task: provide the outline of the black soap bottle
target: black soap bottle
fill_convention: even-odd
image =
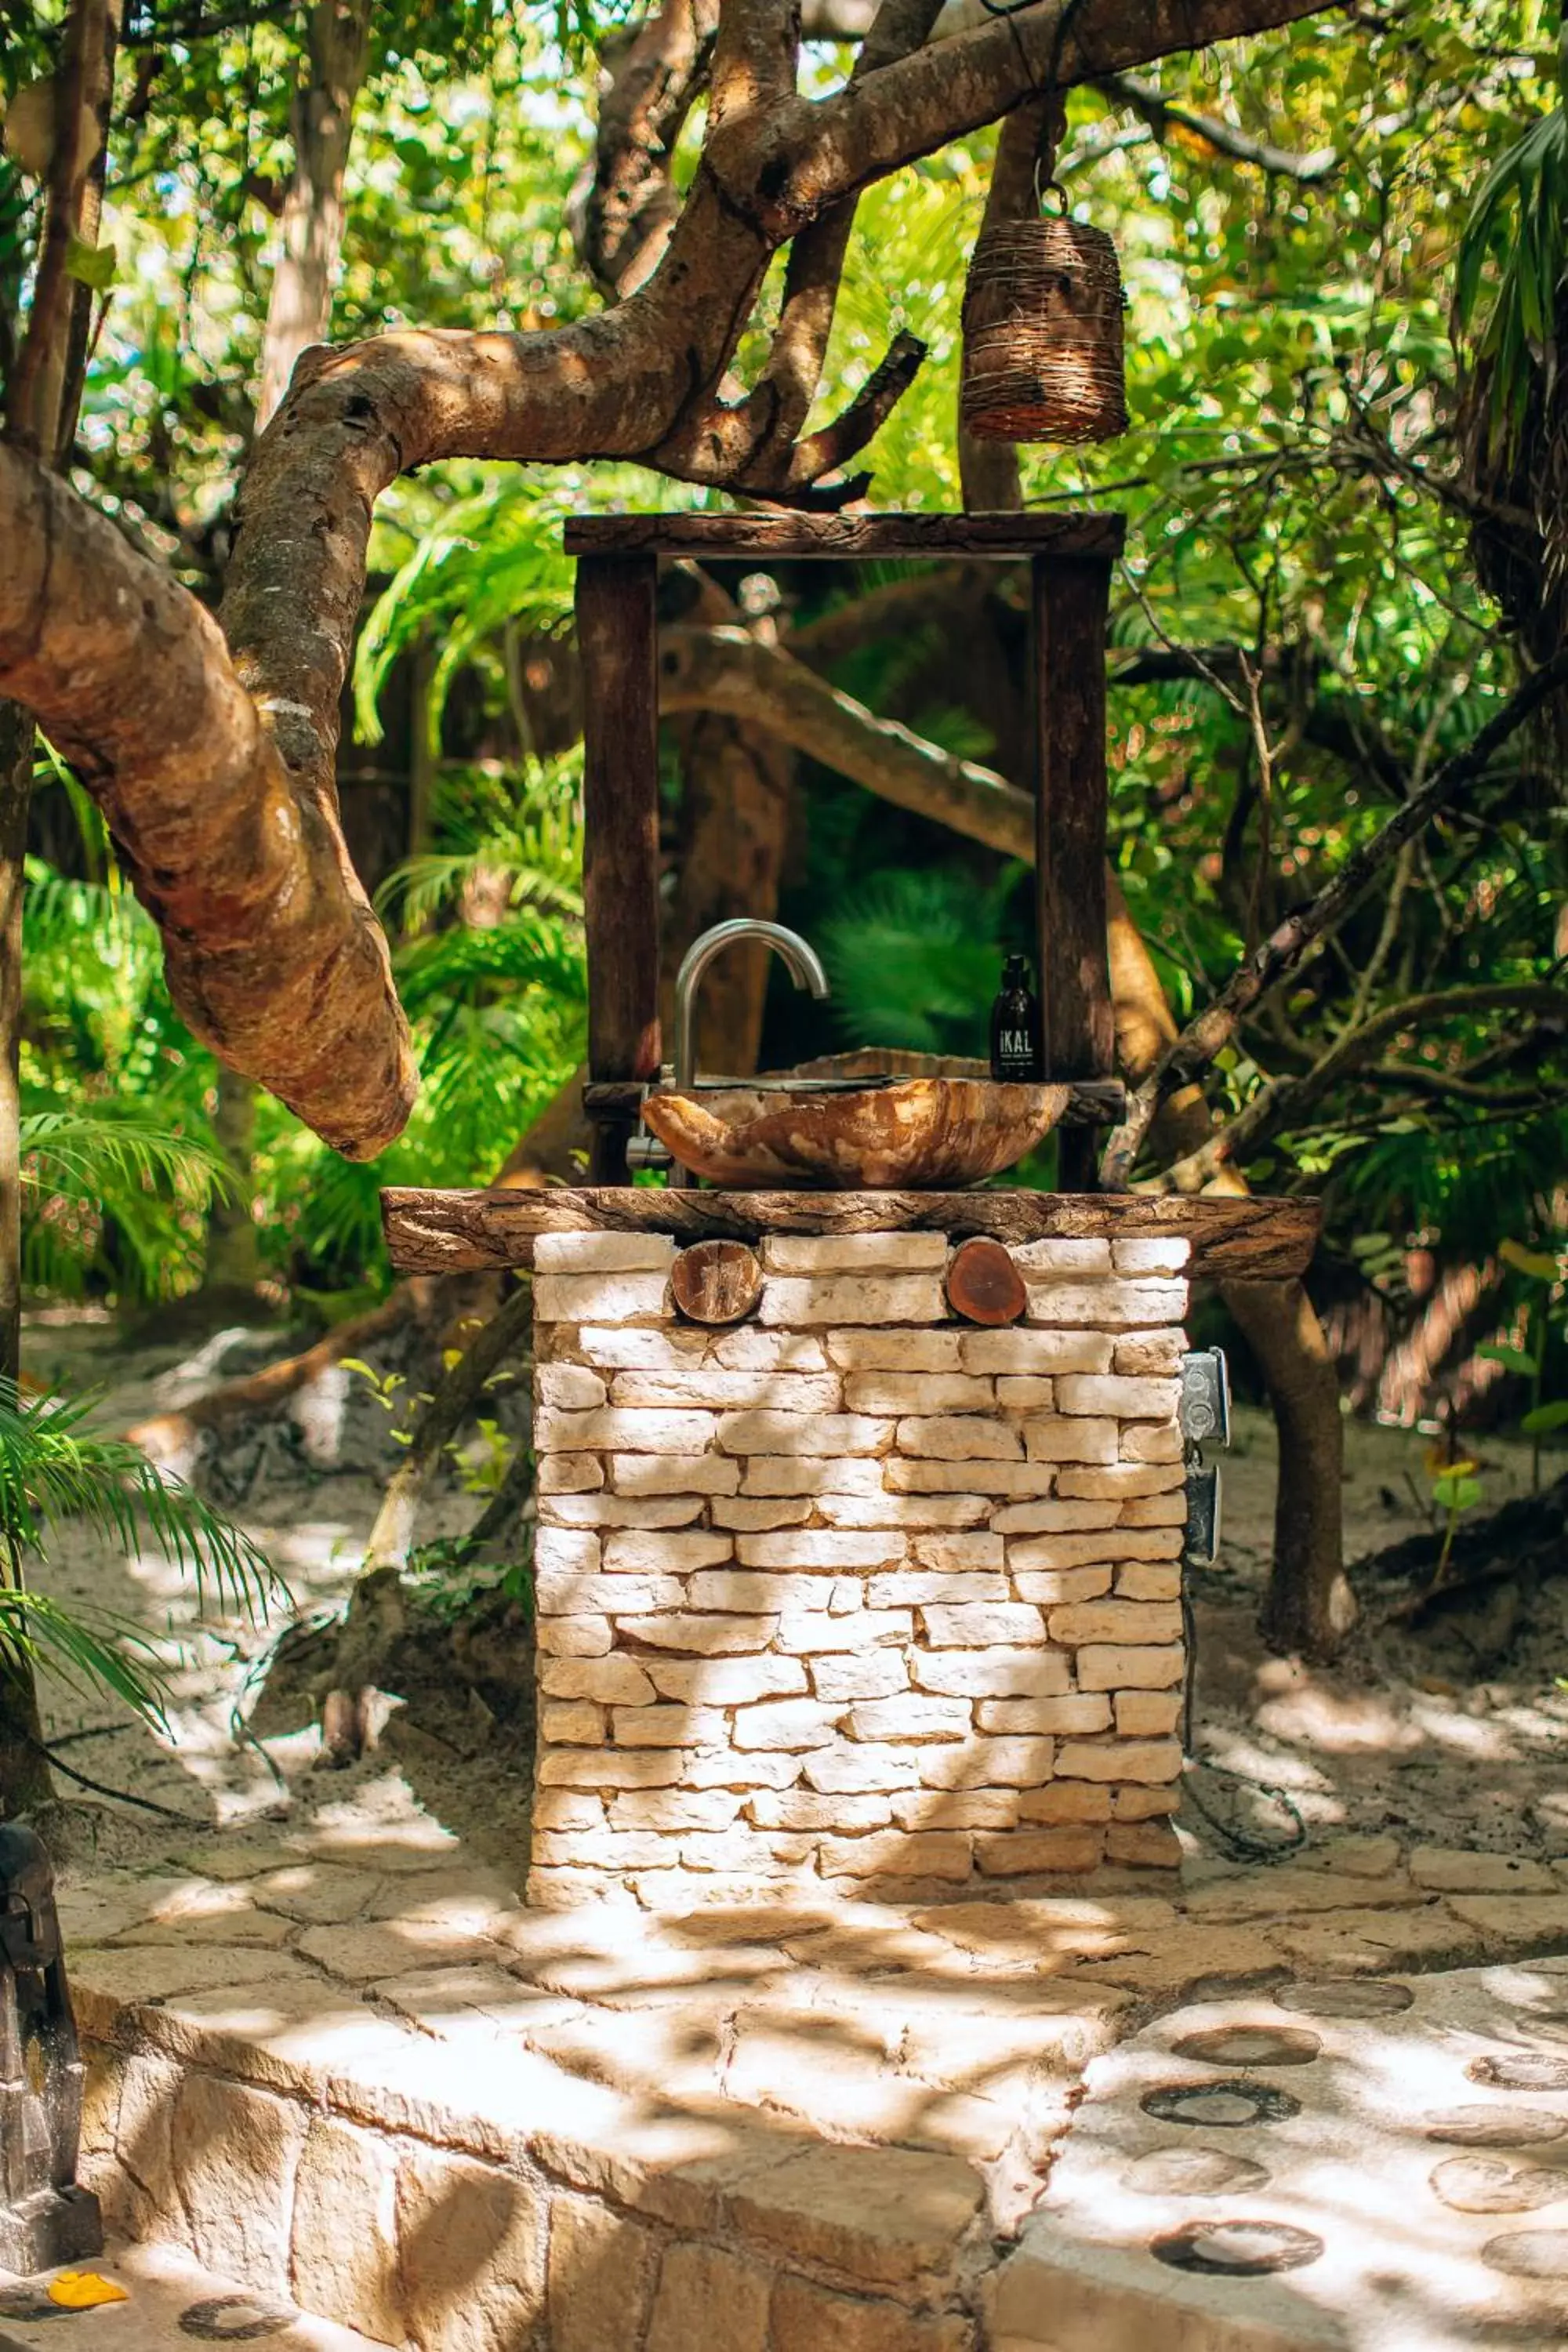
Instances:
[[[1024,956],[1013,953],[1006,957],[1001,987],[993,1005],[991,1020],[991,1070],[994,1080],[1005,1083],[1036,1083],[1041,1073],[1041,1025],[1039,1003],[1032,989],[1029,967]]]

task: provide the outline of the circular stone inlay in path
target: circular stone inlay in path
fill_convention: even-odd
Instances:
[[[1542,2231],[1510,2233],[1494,2238],[1482,2246],[1481,2258],[1489,2267],[1519,2277],[1553,2279],[1568,2277],[1568,2231]]]
[[[1510,2213],[1531,2211],[1568,2197],[1568,2171],[1514,2164],[1500,2157],[1474,2156],[1447,2159],[1436,2166],[1430,2176],[1431,2186],[1441,2201],[1457,2210],[1478,2213]]]
[[[183,2334],[205,2341],[226,2343],[255,2342],[290,2328],[300,2315],[293,2306],[259,2295],[235,2294],[198,2303],[183,2313],[179,2324]]]
[[[1123,2187],[1152,2195],[1203,2196],[1261,2189],[1270,2178],[1263,2165],[1222,2150],[1192,2147],[1150,2151],[1135,2159],[1122,2175]]]
[[[1173,2044],[1175,2055],[1218,2065],[1250,2067],[1296,2066],[1310,2063],[1321,2053],[1321,2037],[1303,2029],[1237,2024],[1203,2030],[1184,2036]]]
[[[1546,2113],[1480,2104],[1427,2114],[1422,2120],[1423,2134],[1429,2140],[1454,2145],[1481,2147],[1519,2147],[1555,2141],[1568,2132],[1568,2117]]]
[[[1152,2242],[1151,2251],[1163,2263],[1184,2271],[1235,2275],[1261,2275],[1301,2267],[1317,2260],[1324,2252],[1323,2242],[1313,2233],[1276,2221],[1235,2220],[1215,2222],[1194,2222]]]
[[[1568,2058],[1540,2052],[1516,2051],[1474,2060],[1466,2069],[1468,2079],[1489,2087],[1539,2092],[1568,2089]]]
[[[1147,2093],[1141,2103],[1143,2112],[1158,2119],[1199,2127],[1241,2128],[1253,2124],[1283,2121],[1300,2113],[1300,2102],[1280,2090],[1234,2079],[1210,2084],[1167,2085]]]
[[[1411,2006],[1415,1996],[1410,1987],[1392,1979],[1366,1979],[1295,1982],[1279,1989],[1272,1996],[1277,2005],[1295,2012],[1323,2018],[1362,2019],[1400,2013]]]

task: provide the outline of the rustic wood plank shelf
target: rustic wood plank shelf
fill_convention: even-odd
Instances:
[[[684,1244],[721,1238],[751,1243],[770,1234],[828,1234],[904,1230],[939,1230],[953,1237],[981,1235],[1016,1245],[1044,1238],[1188,1238],[1194,1276],[1247,1280],[1283,1280],[1306,1271],[1322,1223],[1316,1201],[1258,1197],[1193,1199],[1172,1195],[1049,1193],[1018,1190],[931,1192],[734,1192],[622,1187],[538,1189],[387,1189],[381,1193],[384,1224],[394,1266],[404,1274],[436,1274],[529,1266],[537,1234],[598,1230],[668,1233]]]

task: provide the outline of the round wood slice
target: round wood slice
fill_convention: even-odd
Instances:
[[[718,1240],[698,1244],[678,1254],[670,1284],[678,1309],[687,1319],[707,1325],[728,1325],[741,1322],[754,1312],[761,1296],[763,1276],[760,1263],[754,1252],[740,1242]]]
[[[1028,1305],[1026,1287],[1005,1246],[995,1241],[976,1237],[963,1242],[948,1263],[944,1283],[945,1293],[952,1312],[969,1321],[986,1326],[1005,1326],[1018,1321]]]

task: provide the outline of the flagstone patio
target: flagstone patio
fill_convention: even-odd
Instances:
[[[1184,1875],[1129,1873],[1047,1896],[905,1906],[806,1896],[654,1918],[632,1903],[533,1912],[427,1819],[231,1839],[147,1874],[105,1874],[67,1888],[61,1906],[80,2020],[93,2061],[86,2171],[119,2231],[185,2249],[206,2268],[379,2341],[434,2352],[679,2352],[700,2340],[726,2352],[1102,2352],[1124,2346],[1294,2352],[1294,2347],[1562,2343],[1551,2247],[1503,2270],[1485,2252],[1503,2224],[1471,2225],[1417,2176],[1463,2151],[1423,2140],[1422,2114],[1474,2101],[1552,2112],[1549,2093],[1461,2087],[1459,2063],[1523,2050],[1568,2071],[1552,2011],[1568,1975],[1531,1957],[1568,1949],[1568,1866],[1340,1836],[1270,1870],[1190,1858]],[[1126,2164],[1193,2143],[1262,2167],[1270,2186],[1219,2164],[1211,2189],[1099,2191],[1136,2109]],[[1428,2262],[1427,2290],[1468,2261],[1484,2280],[1474,2325],[1509,2334],[1399,2335]],[[1232,2276],[1259,2220],[1325,2239],[1321,2269]],[[1223,2084],[1241,2105],[1194,2133],[1137,2107],[1145,2089]],[[1193,2220],[1219,2230],[1217,2264],[1156,2259],[1148,2242]],[[1321,1979],[1363,1986],[1373,2014],[1352,2018],[1323,2003]],[[1268,2036],[1286,2028],[1317,2044],[1301,2064],[1272,2064]],[[1205,2053],[1189,2032],[1241,2024],[1264,2038]],[[1366,2294],[1391,2194],[1401,2234]],[[1372,2115],[1408,2059],[1423,2084]],[[1388,1979],[1407,1979],[1414,2003],[1380,2013]],[[1280,2090],[1300,2111],[1269,2123]]]

